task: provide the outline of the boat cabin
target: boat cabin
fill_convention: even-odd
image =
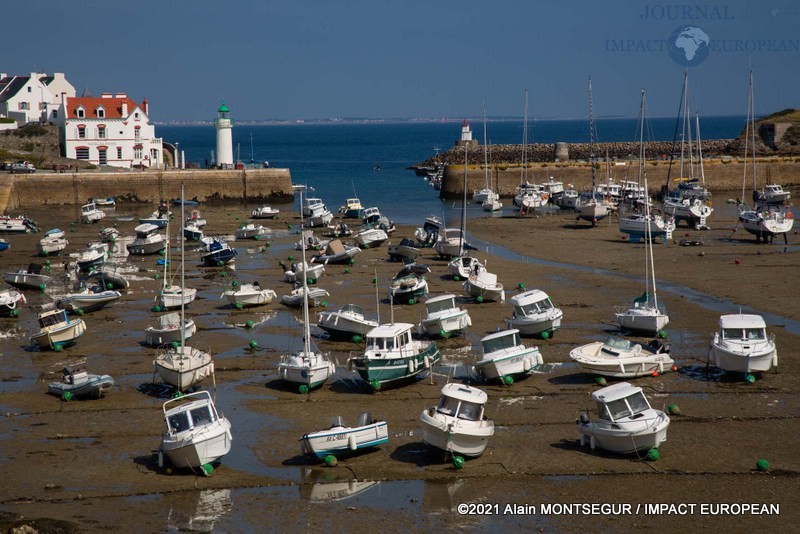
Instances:
[[[137,236],[141,238],[145,238],[154,232],[159,230],[161,228],[156,225],[148,223],[144,223],[135,227],[134,230]]]
[[[88,373],[86,369],[82,367],[75,367],[65,366],[62,371],[63,378],[64,382],[71,384],[75,384],[88,378]]]
[[[636,349],[631,341],[617,337],[609,336],[604,342],[601,351],[604,353],[614,356],[618,356],[624,352],[629,352]]]
[[[526,317],[532,315],[539,314],[555,308],[549,296],[543,291],[534,289],[513,297],[511,300],[514,316]]]
[[[44,329],[65,323],[69,324],[69,319],[66,311],[58,309],[41,313],[39,317],[39,321],[40,328]]]
[[[723,315],[720,319],[720,330],[722,339],[726,341],[767,341],[766,325],[762,317],[757,315],[737,315]]]
[[[172,408],[165,413],[165,418],[169,434],[174,434],[210,425],[214,423],[218,418],[214,407],[209,397],[208,399],[192,401]],[[204,391],[201,393],[208,393]]]
[[[482,390],[468,386],[452,383],[448,383],[442,389],[442,395],[439,403],[436,408],[436,412],[454,418],[470,421],[482,421],[484,412],[484,406],[488,399],[487,394]]]
[[[97,211],[96,203],[92,202],[82,206],[81,209],[82,215],[86,215],[91,214]]]
[[[430,315],[440,312],[456,309],[455,296],[450,294],[429,298],[425,303],[427,314]]]
[[[376,357],[382,352],[397,352],[399,353],[412,351],[413,347],[411,332],[414,325],[407,323],[392,323],[394,324],[381,325],[373,329],[367,333],[366,346],[366,351],[376,353]]]
[[[348,198],[345,201],[344,207],[343,205],[344,210],[358,210],[363,209],[359,198]]]
[[[641,388],[633,386],[625,381],[602,389],[595,392],[592,396],[597,405],[599,415],[600,419],[613,422],[625,418],[637,419],[643,417],[645,411],[651,408]]]
[[[518,329],[509,329],[489,335],[481,339],[481,343],[484,356],[485,355],[501,351],[508,351],[514,349],[522,344]]]
[[[346,304],[341,308],[340,312],[354,315],[364,317],[365,315],[364,311],[362,307],[354,304]]]

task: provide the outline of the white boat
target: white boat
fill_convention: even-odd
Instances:
[[[565,189],[562,194],[556,197],[553,202],[557,206],[562,209],[570,209],[575,210],[577,205],[579,196],[578,191],[571,187],[569,189]]]
[[[502,284],[497,281],[497,275],[486,270],[486,267],[480,264],[477,270],[477,274],[473,273],[467,278],[463,284],[463,288],[466,292],[480,301],[494,301],[505,302],[505,292]]]
[[[85,288],[81,291],[76,293],[67,294],[57,300],[56,305],[57,308],[79,313],[99,310],[106,305],[121,298],[121,292],[114,290],[106,290],[99,286],[95,286],[91,288]]]
[[[294,283],[304,277],[312,284],[317,282],[319,278],[324,272],[325,269],[323,264],[309,264],[302,262],[294,262],[284,273],[284,281],[291,283]]]
[[[87,223],[95,223],[100,220],[106,217],[106,213],[99,209],[98,209],[95,202],[91,202],[86,204],[81,207],[81,218],[82,222]]]
[[[512,382],[514,376],[527,373],[543,363],[538,347],[528,347],[522,344],[519,329],[509,329],[485,336],[481,340],[482,352],[483,356],[475,365],[477,372],[487,380],[498,379],[508,382]]]
[[[267,234],[271,233],[271,230],[263,226],[250,223],[242,226],[236,229],[235,234],[235,239],[252,239],[257,240]]]
[[[502,210],[504,204],[498,199],[493,200],[487,200],[482,203],[482,210],[489,212],[496,212]]]
[[[387,246],[390,259],[397,261],[415,261],[421,253],[421,250],[416,246],[417,244],[414,240],[407,238],[402,238],[400,242],[396,244],[389,242]]]
[[[684,196],[669,196],[663,200],[664,211],[669,214],[674,218],[676,225],[682,221],[686,221],[686,224],[697,229],[701,229],[705,227],[708,219],[713,212],[713,208],[709,205],[703,199]]]
[[[422,227],[416,229],[415,236],[419,243],[420,248],[429,248],[433,247],[441,234],[442,227],[444,229],[444,224],[440,218],[434,215],[431,215],[426,218]]]
[[[664,372],[670,370],[674,362],[670,357],[668,347],[655,339],[645,346],[617,337],[610,336],[604,341],[597,341],[577,347],[570,352],[570,358],[581,366],[585,372],[617,378],[634,378]]]
[[[143,217],[139,219],[139,224],[151,224],[160,228],[162,227],[166,227],[173,214],[169,209],[168,205],[164,203],[160,203],[157,209],[151,213],[149,217]]]
[[[106,197],[104,198],[91,198],[92,202],[94,202],[96,206],[109,207],[115,207],[116,202],[114,197]]]
[[[200,241],[204,238],[204,233],[200,226],[193,222],[189,222],[184,226],[183,231],[183,237],[188,240],[195,241]]]
[[[251,284],[242,284],[234,289],[226,291],[222,294],[221,298],[227,298],[231,304],[237,308],[261,306],[272,302],[278,295],[271,289],[262,289],[258,282],[254,282]]]
[[[25,296],[15,288],[7,288],[0,291],[0,317],[16,317],[19,315],[19,311],[23,304],[27,303]]]
[[[466,245],[464,235],[461,229],[457,228],[445,228],[442,232],[435,244],[434,248],[439,256],[447,259],[451,259],[459,256],[469,245]]]
[[[532,289],[511,297],[511,304],[513,308],[512,318],[503,319],[508,328],[518,329],[522,335],[540,336],[544,338],[552,337],[555,331],[560,327],[563,315],[563,311],[553,304],[547,293],[537,289]]]
[[[181,285],[172,283],[174,275],[170,273],[170,266],[173,261],[171,257],[170,250],[169,237],[165,248],[164,267],[161,289],[155,298],[155,305],[156,311],[166,310],[184,307],[195,300],[197,293],[197,289],[185,287],[183,276],[181,276]],[[185,242],[181,239],[181,251]],[[167,225],[167,235],[169,235],[169,225]],[[183,261],[183,252],[181,253],[181,264]],[[181,273],[183,273],[183,265],[181,265]]]
[[[386,216],[382,215],[378,207],[369,207],[364,209],[363,209],[360,215],[363,224],[373,227],[379,228],[385,231],[387,235],[391,235],[396,229],[395,224],[390,220]]]
[[[116,228],[112,227],[106,227],[99,233],[100,241],[107,243],[113,243],[119,238],[120,232]]]
[[[478,272],[483,265],[477,257],[463,254],[450,261],[448,267],[453,278],[457,280],[462,279],[466,280],[470,275]]]
[[[6,272],[3,277],[5,282],[15,287],[22,289],[31,289],[44,290],[45,286],[52,281],[51,277],[41,273],[42,269],[42,265],[37,263],[30,263],[27,268],[21,268],[14,272]]]
[[[485,184],[483,189],[474,191],[472,199],[475,203],[482,205],[484,210],[489,211],[496,211],[491,209],[486,208],[487,205],[492,206],[498,204],[502,208],[502,204],[499,200],[499,194],[492,189],[489,176],[488,149],[486,121],[486,110],[484,105],[483,111],[484,115],[483,119],[484,171]]]
[[[760,315],[739,314],[721,315],[719,330],[712,337],[709,350],[709,362],[726,371],[750,373],[768,371],[773,366],[777,367],[778,363],[777,349],[775,345],[774,335],[768,335],[766,331],[766,323]]]
[[[441,390],[441,396],[438,406],[431,406],[421,412],[420,419],[423,425],[423,443],[450,454],[477,457],[484,452],[495,429],[494,422],[485,416],[485,405],[488,399],[487,394],[478,388],[448,382]]]
[[[67,394],[74,398],[81,398],[85,397],[94,398],[100,398],[103,394],[114,386],[114,381],[112,377],[108,375],[103,375],[89,374],[85,368],[72,366],[65,366],[62,371],[62,380],[58,382],[53,382],[48,385],[48,393],[65,399]]]
[[[14,217],[3,215],[0,218],[0,234],[19,234],[37,232],[38,230],[36,223],[26,216],[20,216]]]
[[[78,255],[77,262],[78,270],[82,272],[90,272],[102,268],[108,255],[108,243],[100,242],[95,242],[87,244],[87,249]]]
[[[762,201],[768,204],[783,204],[787,202],[791,199],[791,195],[790,191],[786,190],[779,184],[765,184],[764,188],[760,193],[760,197]]]
[[[311,339],[309,309],[309,301],[311,297],[311,291],[318,289],[310,290],[306,278],[298,288],[302,292],[300,296],[303,309],[303,335],[302,339],[303,345],[302,350],[293,354],[282,355],[278,367],[278,376],[283,380],[290,383],[299,385],[299,390],[302,394],[322,385],[335,373],[335,364],[319,351],[313,351],[311,347]],[[302,261],[306,263],[305,246],[302,250]],[[301,212],[301,227],[303,216]],[[327,291],[323,290],[325,294],[327,297]]]
[[[218,413],[209,391],[202,390],[166,401],[162,406],[167,430],[162,436],[159,452],[159,464],[163,466],[163,455],[167,457],[175,468],[202,468],[205,474],[211,473],[205,466],[217,462],[230,451],[232,443],[231,425],[230,421]]]
[[[447,338],[453,335],[458,335],[467,329],[472,323],[468,311],[457,306],[455,299],[455,295],[449,294],[442,295],[428,298],[425,302],[426,314],[425,318],[420,322],[420,329],[426,333],[429,337],[440,337]]]
[[[38,253],[42,256],[57,255],[68,246],[69,242],[65,237],[58,237],[46,236],[39,240],[37,247]]]
[[[316,227],[323,227],[328,225],[333,220],[333,216],[321,199],[317,198],[307,198],[302,205],[302,217],[304,217],[303,227],[309,228]]]
[[[161,227],[148,223],[138,225],[134,229],[136,235],[135,239],[130,243],[126,245],[128,252],[133,255],[145,255],[156,254],[165,249],[166,243],[165,237],[158,232]]]
[[[314,229],[304,229],[301,234],[301,238],[295,244],[295,250],[301,251],[304,245],[307,250],[313,250],[317,251],[325,249],[332,240],[326,239],[321,239],[317,236],[314,235]]]
[[[256,219],[273,219],[280,213],[280,209],[273,208],[267,205],[265,205],[254,209],[251,213],[251,218]]]
[[[166,345],[174,343],[179,343],[183,340],[190,339],[197,329],[194,320],[190,318],[181,319],[180,313],[176,312],[172,312],[158,316],[156,326],[148,326],[145,330],[146,339],[145,344],[152,346],[157,346]],[[181,331],[181,324],[183,324],[183,331]]]
[[[324,253],[316,256],[312,258],[312,262],[325,265],[328,264],[344,264],[354,262],[354,256],[361,252],[361,247],[346,245],[336,238],[328,243]]]
[[[323,300],[330,296],[327,290],[318,287],[308,288],[306,283],[306,290],[300,281],[294,283],[296,286],[290,294],[281,296],[281,303],[291,307],[299,307],[303,306],[304,296],[307,292],[309,301],[309,306],[314,307],[321,305]]]
[[[613,206],[608,194],[604,195],[598,192],[596,177],[594,146],[595,131],[593,111],[592,90],[591,78],[588,85],[589,93],[589,116],[590,138],[590,161],[592,185],[591,194],[587,196],[581,195],[578,200],[575,208],[577,218],[591,223],[593,227],[612,212]]]
[[[402,304],[413,304],[423,297],[428,294],[428,286],[427,281],[424,276],[420,276],[413,272],[410,267],[404,267],[392,280],[389,286],[388,295],[393,303]]]
[[[648,213],[632,212],[620,215],[619,220],[619,231],[629,235],[632,242],[635,242],[649,234],[649,239],[663,238],[671,240],[676,225],[675,220],[671,215],[658,212],[658,210],[649,210],[649,205],[645,205],[648,206]]]
[[[378,326],[378,322],[367,318],[362,307],[354,304],[346,304],[340,310],[319,312],[317,325],[323,330],[327,332],[333,338],[352,340],[354,336],[365,336],[369,331]]]
[[[385,242],[388,238],[387,233],[381,228],[365,226],[357,230],[353,235],[353,240],[359,247],[368,248],[373,248],[378,246]]]
[[[300,491],[301,497],[311,503],[322,503],[342,501],[367,493],[370,489],[380,486],[380,481],[358,479],[352,473],[342,474],[338,473],[331,478],[331,472],[327,468],[309,467],[304,467],[301,472]]]
[[[97,280],[101,286],[107,289],[129,289],[130,284],[126,277],[120,273],[106,265],[102,268],[91,273],[85,278],[88,280]]]
[[[189,224],[194,224],[198,228],[202,228],[207,225],[207,220],[201,214],[199,210],[193,209],[190,213],[189,217],[187,217],[185,221],[188,227]]]
[[[482,189],[473,191],[472,199],[474,203],[483,205],[484,203],[494,201],[499,199],[499,195],[487,186]]]
[[[84,334],[86,330],[86,323],[80,318],[70,318],[65,310],[55,309],[41,312],[38,317],[39,332],[31,337],[31,341],[43,349],[47,348],[55,350],[60,350],[64,347],[74,344],[78,338]]]
[[[338,456],[388,443],[388,426],[386,421],[373,419],[370,413],[361,413],[355,427],[346,426],[341,416],[334,417],[328,429],[305,434],[301,439],[303,452],[313,455],[321,459],[329,455]]]
[[[581,447],[588,443],[592,451],[597,448],[620,454],[628,454],[658,448],[667,438],[667,431],[670,421],[669,417],[662,411],[653,409],[650,405],[641,388],[633,386],[625,381],[600,389],[591,395],[598,408],[598,418],[591,422],[588,413],[583,413],[577,422]]]
[[[412,339],[412,329],[416,326],[408,323],[381,324],[367,333],[365,350],[357,354],[352,353],[348,361],[348,367],[356,370],[362,378],[375,390],[388,386],[411,380],[432,368],[440,360],[440,352],[435,342]]]

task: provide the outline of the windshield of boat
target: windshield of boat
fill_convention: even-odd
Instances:
[[[739,328],[725,328],[723,331],[723,339],[730,340],[762,340],[766,339],[766,333],[764,328],[747,328],[743,329]]]
[[[209,424],[213,421],[213,417],[209,406],[205,405],[191,410],[191,416],[194,427]]]
[[[554,307],[550,299],[546,297],[546,299],[536,302],[531,303],[521,306],[515,306],[515,311],[517,315],[527,316],[535,313],[539,313],[553,308]]]
[[[60,323],[67,322],[66,312],[62,311],[61,312],[41,317],[39,321],[41,327],[44,328],[52,326]]]
[[[401,348],[409,342],[408,336],[404,333],[396,337],[368,337],[367,350],[393,350]]]
[[[426,302],[426,308],[429,313],[433,313],[450,309],[455,308],[454,298],[446,299],[433,302]]]
[[[518,331],[514,333],[487,340],[482,341],[482,345],[484,354],[506,349],[510,349],[515,347],[521,343]]]
[[[605,347],[606,347],[620,351],[627,351],[631,349],[631,342],[620,338],[612,337],[608,337],[604,343]]]
[[[603,402],[598,402],[598,411],[601,419],[613,421],[626,417],[634,416],[650,408],[645,396],[642,392],[638,392],[630,396],[605,403]]]
[[[460,419],[472,421],[479,421],[481,416],[481,410],[482,406],[480,404],[464,401],[462,401],[459,409],[457,417]]]
[[[178,433],[190,429],[190,422],[188,412],[180,412],[175,414],[168,416],[168,424],[170,432]]]
[[[440,401],[436,411],[446,415],[455,416],[458,410],[459,400],[450,397],[444,396],[440,399]]]
[[[766,339],[766,334],[764,329],[756,328],[749,328],[745,330],[745,335],[746,339],[751,340],[761,340]]]

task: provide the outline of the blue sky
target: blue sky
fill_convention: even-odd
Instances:
[[[677,27],[694,26],[706,33],[715,44],[703,62],[689,69],[693,105],[703,115],[745,114],[748,65],[753,63],[757,113],[767,113],[788,107],[800,107],[797,96],[800,77],[800,1],[784,0],[682,3],[624,1],[484,0],[302,0],[284,1],[140,0],[136,2],[39,0],[35,2],[9,2],[3,7],[5,23],[0,51],[0,71],[17,75],[39,70],[64,72],[79,92],[126,92],[137,101],[148,97],[153,121],[212,119],[222,98],[228,103],[235,119],[301,119],[347,117],[390,118],[479,117],[483,100],[490,116],[522,116],[524,88],[528,88],[530,117],[580,118],[587,115],[586,79],[592,77],[596,115],[637,115],[640,88],[646,88],[651,116],[668,116],[676,114],[684,70],[661,47]]]

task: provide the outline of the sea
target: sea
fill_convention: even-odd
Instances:
[[[233,125],[234,159],[245,164],[269,162],[269,166],[290,169],[293,183],[307,185],[334,213],[347,197],[359,197],[363,206],[378,206],[383,214],[399,224],[421,224],[429,214],[449,219],[460,217],[460,205],[451,201],[443,202],[425,180],[407,168],[452,147],[461,134],[461,121],[399,121],[360,123],[314,123],[259,125]],[[192,126],[156,125],[156,135],[171,144],[178,144],[188,164],[204,167],[213,160],[216,143],[216,133],[213,124]],[[528,143],[588,142],[589,131],[587,119],[551,120],[528,120]],[[595,120],[598,142],[634,141],[638,139],[637,118],[602,118]],[[746,122],[746,116],[714,116],[701,119],[702,139],[726,139],[738,137]],[[487,140],[489,144],[522,144],[524,125],[523,120],[490,120],[487,124]],[[646,139],[653,141],[671,141],[675,138],[676,118],[651,118],[647,126]],[[481,120],[471,123],[474,138],[483,142],[483,128]],[[484,216],[479,206],[472,206],[468,211],[468,217]]]

